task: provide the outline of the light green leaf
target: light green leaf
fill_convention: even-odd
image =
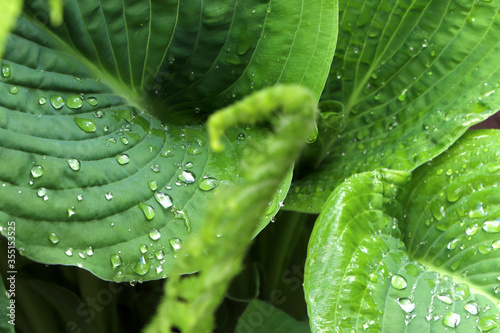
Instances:
[[[193,105],[207,114],[235,99],[223,97],[238,86],[236,99],[251,91],[252,61],[266,63],[262,73],[255,73],[254,89],[280,82],[297,82],[314,89],[317,100],[326,78],[336,36],[336,1],[314,1],[309,4],[246,2],[195,1],[190,3],[151,1],[81,1],[69,0],[64,2],[63,25],[55,27],[49,24],[50,11],[46,1],[30,1],[9,38],[2,66],[9,69],[0,78],[0,226],[14,220],[18,229],[16,244],[22,253],[33,260],[48,264],[76,265],[91,271],[102,279],[121,281],[148,280],[166,277],[175,261],[176,252],[194,231],[199,229],[207,207],[221,189],[238,179],[241,167],[237,161],[248,142],[260,143],[267,131],[258,127],[229,128],[222,138],[228,148],[222,154],[215,154],[208,148],[205,126],[185,122],[186,117],[198,123],[206,119]],[[253,233],[258,233],[278,211],[292,178],[289,171]],[[163,114],[163,123],[149,113]],[[312,47],[303,48],[305,40],[314,42]]]
[[[9,321],[13,320],[12,323],[15,323],[15,303],[12,305],[11,300],[15,301],[14,297],[11,298],[7,296],[11,293],[8,294],[4,285],[2,275],[0,275],[0,305],[1,309],[0,314],[0,328],[2,332],[9,333],[15,333],[14,326]],[[9,282],[13,279],[8,275],[7,278],[11,278]],[[13,278],[15,283],[15,275]]]
[[[2,3],[2,20],[0,20],[0,57],[3,55],[5,46],[9,33],[14,26],[17,19],[20,14],[22,8],[23,0],[14,0],[12,1],[6,1]],[[6,76],[5,75],[6,71],[2,69],[2,75]]]
[[[295,319],[284,312],[278,309],[271,304],[260,300],[255,299],[248,305],[238,322],[235,333],[248,333],[252,332],[273,333],[310,333],[309,325],[305,322],[301,322]]]
[[[313,332],[337,330],[343,331],[367,329],[376,332],[405,332],[429,331],[440,332],[452,328],[459,332],[489,331],[500,327],[497,262],[499,262],[497,229],[500,216],[500,203],[498,187],[500,134],[496,131],[471,131],[443,155],[416,170],[412,181],[408,182],[400,171],[375,171],[352,176],[332,193],[316,224],[311,238],[306,266],[305,289]]]
[[[372,170],[379,167],[410,171],[441,153],[457,140],[468,127],[485,119],[500,108],[500,64],[497,60],[500,49],[500,28],[499,1],[424,0],[386,1],[344,0],[340,2],[340,26],[338,46],[326,88],[322,100],[336,100],[344,104],[344,116],[335,128],[321,127],[319,135],[331,138],[316,162],[320,167],[296,183],[287,202],[287,208],[302,211],[319,212],[323,203],[334,188],[347,177],[355,173]]]

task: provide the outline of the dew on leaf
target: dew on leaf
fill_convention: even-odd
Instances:
[[[65,102],[63,96],[56,94],[57,95],[52,95],[50,98],[50,102],[53,108],[56,109],[61,109],[65,104]]]
[[[107,192],[105,193],[105,197],[108,201],[112,199],[113,199],[114,196],[113,196],[112,192]]]
[[[451,186],[446,189],[447,200],[451,203],[455,202],[460,199],[461,195],[462,195],[463,189],[462,187],[453,187]]]
[[[19,92],[19,88],[16,86],[12,86],[9,90],[11,94],[17,94]]]
[[[92,256],[94,253],[93,249],[90,245],[85,251],[86,252],[88,256]]]
[[[155,250],[155,255],[156,259],[160,260],[164,259],[164,252],[161,250],[157,250],[156,252]]]
[[[402,310],[406,312],[407,313],[411,313],[415,308],[415,304],[411,299],[407,298],[398,298],[397,301]]]
[[[72,206],[68,208],[67,207],[67,211],[68,217],[70,217],[74,215],[75,215],[76,211],[75,213],[75,208],[76,207]]]
[[[45,105],[47,101],[45,97],[40,97],[38,101],[40,105]]]
[[[487,332],[492,330],[493,329],[500,327],[499,323],[496,320],[495,322],[495,318],[491,316],[484,316],[477,322],[477,326],[480,331],[483,332]]]
[[[49,240],[54,244],[55,244],[59,243],[60,239],[58,235],[52,232],[51,232],[48,237]]]
[[[459,326],[461,319],[460,315],[457,313],[452,312],[448,312],[448,313],[444,315],[442,323],[443,323],[443,325],[454,328]]]
[[[169,242],[174,251],[176,251],[180,250],[182,246],[182,242],[181,239],[177,238],[173,238],[169,239]]]
[[[216,178],[210,177],[205,177],[207,178],[203,178],[199,183],[199,188],[204,191],[208,191],[212,190],[218,186],[218,181]]]
[[[410,276],[415,277],[418,275],[419,271],[417,267],[413,264],[412,265],[411,263],[404,266],[404,269]]]
[[[72,248],[68,248],[65,252],[66,255],[69,256],[73,256],[73,250]]]
[[[491,246],[493,249],[497,249],[500,248],[500,240],[496,240],[492,242]]]
[[[151,191],[156,191],[158,187],[158,183],[154,180],[152,180],[147,183],[147,184]]]
[[[155,164],[151,166],[151,170],[157,173],[160,172],[161,168],[159,164]]]
[[[153,207],[145,203],[141,203],[137,206],[141,209],[145,216],[148,221],[152,220],[155,216],[155,211]]]
[[[128,145],[129,143],[129,142],[128,138],[125,137],[121,137],[120,140],[124,145]]]
[[[159,192],[155,193],[155,198],[158,203],[164,208],[166,209],[171,207],[173,205],[172,200],[172,198],[168,195],[162,192]]]
[[[174,212],[174,218],[177,219],[181,220],[184,225],[186,228],[187,233],[190,233],[191,231],[190,219],[188,217],[186,213],[182,210],[178,210]]]
[[[11,69],[9,65],[7,64],[3,64],[2,67],[2,73],[3,77],[8,78],[11,76]]]
[[[148,250],[148,249],[147,245],[143,244],[139,247],[140,252],[142,253],[146,253]]]
[[[238,133],[236,138],[237,138],[238,141],[244,141],[245,139],[245,134],[243,133]]]
[[[47,190],[44,188],[41,188],[37,189],[37,194],[39,197],[43,197],[47,194]]]
[[[483,230],[489,233],[496,233],[500,232],[500,218],[497,219],[492,221],[486,221],[483,225]]]
[[[66,106],[72,109],[78,109],[82,107],[83,103],[82,98],[78,95],[70,95],[66,100]]]
[[[35,178],[39,178],[44,174],[44,170],[42,166],[38,165],[37,165],[33,167],[32,166],[31,173],[34,179]]]
[[[161,233],[156,229],[152,229],[149,233],[149,237],[153,240],[157,240],[161,238]]]
[[[75,171],[79,171],[81,167],[80,163],[78,159],[67,159],[66,161],[70,168]]]
[[[160,156],[163,157],[170,157],[174,156],[174,150],[172,149],[167,149],[161,153]]]
[[[98,100],[94,97],[88,97],[87,99],[86,97],[86,101],[89,105],[93,106],[96,106],[98,104]]]
[[[465,231],[466,235],[468,236],[472,236],[476,234],[480,229],[480,226],[477,224],[476,224],[469,226]]]
[[[110,257],[111,263],[113,267],[114,268],[118,267],[122,264],[122,260],[120,256],[116,254],[112,254]]]
[[[445,303],[450,305],[453,302],[451,296],[448,294],[439,294],[437,297],[439,300]]]
[[[479,311],[478,308],[478,304],[475,302],[470,302],[466,304],[465,303],[464,309],[469,313],[473,315],[477,315]]]
[[[120,165],[124,165],[129,163],[130,161],[130,159],[128,155],[126,154],[120,154],[119,156],[118,154],[117,160]]]
[[[391,283],[392,287],[399,290],[405,289],[407,286],[407,282],[405,278],[402,276],[397,274],[392,276]]]
[[[195,182],[195,174],[190,171],[183,170],[178,176],[178,180],[183,182],[187,184],[190,184]]]
[[[142,276],[148,273],[150,269],[150,265],[142,255],[139,260],[136,264],[133,269],[134,273],[135,273]]]
[[[200,148],[196,147],[189,147],[187,150],[187,154],[194,156],[202,154],[202,150]]]
[[[96,131],[96,124],[91,120],[83,118],[74,117],[74,121],[77,126],[85,132],[87,133],[91,133]]]
[[[455,289],[453,295],[454,299],[457,300],[464,300],[470,297],[470,289],[468,285],[463,283],[458,283],[455,287]]]

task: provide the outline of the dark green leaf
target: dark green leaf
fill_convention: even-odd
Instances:
[[[238,322],[235,333],[251,333],[255,332],[268,333],[308,333],[311,332],[307,323],[298,321],[284,312],[276,308],[271,304],[256,299],[250,302],[248,306]]]
[[[343,103],[345,108],[344,116],[336,129],[321,127],[319,135],[330,139],[316,163],[321,165],[315,173],[310,173],[296,184],[287,200],[288,208],[302,211],[319,212],[323,203],[334,188],[347,177],[355,173],[372,170],[379,167],[410,171],[441,153],[460,137],[468,127],[485,119],[500,108],[500,95],[497,91],[500,85],[500,64],[497,60],[500,49],[500,28],[499,1],[430,0],[406,1],[387,0],[383,1],[343,0],[340,4],[340,25],[338,46],[326,88],[322,98],[326,100],[337,100]]]

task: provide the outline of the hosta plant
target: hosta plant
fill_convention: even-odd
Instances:
[[[12,332],[136,332],[335,332],[500,331],[499,295],[500,291],[500,135],[496,129],[467,131],[500,110],[500,3],[493,0],[391,0],[197,1],[33,0],[6,4],[0,34],[2,49],[0,99],[0,227],[5,238],[1,272],[8,297],[2,297],[2,329]],[[7,306],[16,302],[15,320]]]

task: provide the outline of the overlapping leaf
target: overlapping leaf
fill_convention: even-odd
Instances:
[[[183,111],[198,122],[204,118],[192,110],[192,102],[207,113],[229,101],[221,96],[230,91],[239,77],[253,77],[249,59],[270,62],[261,75],[255,73],[254,89],[279,82],[299,82],[315,90],[318,98],[333,53],[335,1],[315,1],[310,5],[255,3],[181,2],[135,1],[64,1],[64,24],[58,28],[47,27],[50,18],[45,1],[33,1],[28,4],[14,32],[10,35],[2,64],[0,91],[0,212],[2,228],[11,220],[16,221],[17,235],[16,244],[22,253],[38,262],[77,265],[105,279],[126,280],[147,280],[166,277],[177,252],[192,231],[198,229],[207,205],[220,188],[236,179],[239,172],[238,158],[247,142],[259,142],[264,132],[256,127],[228,130],[224,139],[228,148],[223,154],[213,155],[208,148],[205,127],[201,125],[175,125],[184,122],[179,116]],[[259,226],[264,226],[276,212],[289,184],[288,178]],[[315,44],[303,53],[304,36],[320,27],[325,33],[314,34]],[[252,85],[241,81],[236,98],[252,90]],[[145,110],[164,115],[165,124],[147,114]],[[248,34],[246,53],[241,48],[242,34]],[[307,17],[325,15],[310,25]],[[224,66],[217,64],[222,54]],[[153,87],[152,97],[145,95]],[[296,66],[301,61],[308,66]]]
[[[340,23],[339,42],[329,78],[322,100],[339,100],[344,106],[344,112],[335,125],[321,129],[319,136],[325,136],[327,143],[315,164],[321,164],[317,170],[296,183],[287,202],[288,208],[303,211],[319,212],[326,198],[337,185],[353,173],[372,170],[380,166],[400,170],[412,170],[445,150],[472,125],[483,120],[500,108],[500,95],[497,91],[500,84],[500,67],[496,57],[500,51],[500,26],[499,3],[492,1],[427,0],[411,1],[373,1],[357,0],[353,1],[340,1]],[[313,203],[303,198],[315,197]]]
[[[306,269],[305,289],[313,331],[361,329],[377,332],[399,332],[442,331],[453,328],[458,332],[497,331],[500,326],[500,312],[496,305],[498,301],[498,238],[500,213],[498,196],[499,162],[498,147],[500,140],[498,131],[475,131],[460,140],[451,150],[428,165],[420,166],[410,183],[400,171],[374,171],[351,177],[333,192],[317,222],[311,238]]]

